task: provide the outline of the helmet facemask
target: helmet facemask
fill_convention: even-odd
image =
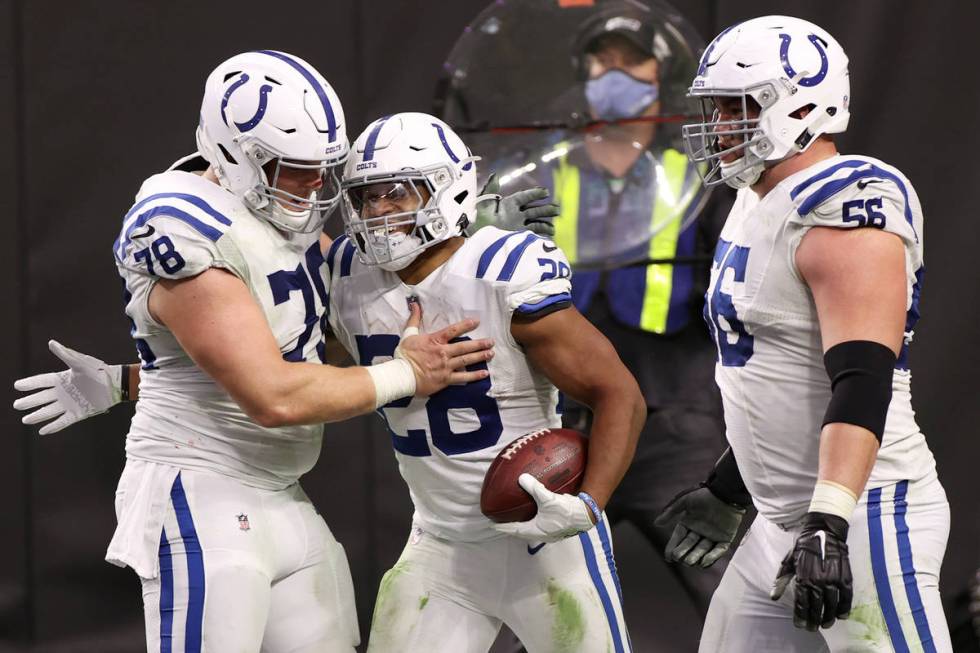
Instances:
[[[767,165],[767,157],[773,152],[773,147],[762,126],[765,111],[776,102],[777,92],[770,81],[744,89],[720,89],[692,90],[691,95],[701,102],[702,122],[682,126],[682,131],[688,156],[696,164],[705,186],[713,186],[725,183],[736,189],[750,186],[758,180]],[[737,119],[720,121],[721,114],[715,102],[715,98],[738,98],[740,107]],[[726,162],[731,155],[737,155],[736,159]]]
[[[347,234],[355,244],[360,259],[365,265],[377,266],[389,271],[398,271],[410,265],[424,250],[445,240],[450,228],[439,207],[439,191],[429,178],[439,176],[416,170],[385,179],[369,178],[359,183],[346,182],[343,195],[346,207]],[[397,209],[378,215],[379,210],[389,207]],[[448,170],[438,172],[449,175]]]
[[[287,231],[305,233],[319,230],[340,200],[342,171],[347,158],[346,154],[339,158],[316,161],[301,161],[285,158],[252,141],[244,146],[244,151],[259,172],[259,181],[253,188],[245,193],[244,199],[254,213],[267,219],[278,227]],[[288,183],[283,177],[304,171],[317,171],[320,185],[304,196],[279,186],[281,182],[288,187]]]

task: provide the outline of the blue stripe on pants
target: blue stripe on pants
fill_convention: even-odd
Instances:
[[[602,580],[597,564],[592,542],[589,535],[589,530],[578,534],[583,549],[587,567],[604,609],[613,639],[615,653],[625,653],[616,615],[609,595]]]
[[[201,653],[205,584],[203,555],[179,473],[172,486],[171,497],[184,546],[188,577],[188,603],[185,630],[185,653]]]
[[[611,574],[618,594],[621,610],[623,605],[623,599],[620,581],[618,575],[612,549],[610,536],[606,526],[606,522],[604,518],[597,525],[599,535],[609,570]],[[627,641],[629,650],[633,650],[628,630],[624,623],[624,628],[627,632]]]
[[[873,574],[879,602],[889,633],[893,645],[897,653],[909,653],[909,648],[900,624],[890,586],[885,557],[881,517],[881,488],[876,488],[868,491],[867,508],[870,548]]]
[[[925,653],[936,653],[924,606],[919,592],[916,580],[908,526],[905,517],[907,510],[907,503],[906,498],[908,486],[908,481],[902,481],[897,484],[894,499],[895,506],[894,519],[896,531],[899,557],[907,596],[919,639]]]
[[[159,600],[160,622],[160,653],[172,653],[172,639],[174,604],[174,586],[172,554],[165,530],[162,530],[159,555],[160,577],[160,596]]]

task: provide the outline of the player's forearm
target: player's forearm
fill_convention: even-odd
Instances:
[[[818,481],[828,481],[844,487],[851,491],[855,497],[861,497],[875,462],[879,444],[873,433],[862,427],[845,423],[831,423],[824,426],[821,435],[819,454]]]
[[[245,412],[261,426],[272,427],[333,422],[370,412],[375,408],[376,391],[374,384],[366,369],[357,367],[343,368],[326,365],[283,362],[275,364],[278,369],[250,374],[257,382],[249,386],[237,387],[229,391]],[[129,377],[129,401],[135,401],[138,397],[140,378],[140,364],[135,363],[124,366],[123,374]]]
[[[284,361],[256,375],[258,382],[248,387],[229,389],[232,395],[250,417],[262,426],[273,427],[334,422],[369,413],[376,408],[376,392],[374,382],[365,367],[349,367],[345,368],[309,363],[294,363]]]
[[[622,479],[632,460],[639,435],[646,418],[646,405],[634,379],[627,373],[620,383],[611,384],[598,390],[586,403],[592,409],[594,417],[590,438],[588,460],[581,490],[592,496],[602,509]]]

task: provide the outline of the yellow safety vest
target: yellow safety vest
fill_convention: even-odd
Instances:
[[[688,168],[688,158],[682,153],[673,149],[663,150],[661,161],[667,179],[659,181],[651,217],[651,228],[664,225],[649,242],[649,258],[658,259],[674,258],[685,211],[697,193],[689,193],[687,197],[681,197]],[[567,152],[558,159],[558,165],[553,172],[554,194],[559,203],[561,211],[554,223],[556,231],[554,241],[564,252],[573,266],[577,259],[578,224],[580,193],[580,172],[578,167],[567,162]],[[639,326],[644,330],[660,334],[666,331],[672,287],[673,264],[655,264],[647,266],[645,291]]]

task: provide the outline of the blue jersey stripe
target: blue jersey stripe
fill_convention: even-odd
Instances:
[[[197,218],[182,210],[171,206],[157,206],[139,215],[127,229],[123,240],[120,244],[117,251],[117,258],[121,259],[126,247],[131,241],[132,233],[154,217],[162,215],[182,221],[213,242],[217,241],[223,234],[223,232],[201,221]]]
[[[349,240],[346,244],[341,261],[340,276],[344,277],[349,275],[351,271],[351,266],[355,251],[355,246]]]
[[[490,245],[482,254],[478,262],[476,278],[483,278],[493,259],[503,246],[507,239],[517,236],[519,232],[508,232]]]
[[[288,64],[300,73],[313,88],[320,101],[325,113],[327,121],[328,138],[329,142],[334,142],[337,137],[337,126],[335,114],[323,86],[312,73],[296,60],[289,56],[280,52],[268,50],[260,50],[259,53],[274,57]]]
[[[498,281],[510,281],[522,256],[528,247],[539,238],[534,233],[528,233],[525,239],[513,250],[509,254],[497,278]]]
[[[890,586],[885,556],[881,514],[881,488],[874,488],[868,492],[867,508],[870,550],[873,574],[880,607],[888,629],[890,638],[896,653],[909,653],[909,649],[897,612]]]
[[[564,302],[571,303],[571,297],[570,293],[561,293],[547,297],[536,303],[523,303],[514,310],[516,312],[528,315],[538,312],[557,303]]]
[[[809,178],[795,187],[790,192],[791,199],[795,200],[798,195],[812,185],[834,174],[841,169],[860,167],[870,162],[859,160],[846,160],[830,167],[815,175]]]
[[[915,281],[913,285],[911,302],[906,316],[905,333],[911,333],[916,325],[920,317],[919,303],[921,294],[924,272],[924,267],[920,267],[915,273]],[[909,368],[909,356],[910,342],[904,339],[896,363],[895,368],[906,372]]]
[[[371,161],[374,156],[377,140],[382,129],[385,123],[391,116],[384,116],[376,121],[365,143],[365,147],[363,157],[363,161]]]
[[[604,609],[613,640],[615,653],[625,653],[616,615],[611,599],[600,574],[597,563],[593,544],[588,531],[578,533],[583,550],[587,568]]]
[[[342,247],[344,243],[348,241],[348,235],[342,235],[333,241],[328,251],[326,258],[326,263],[331,275],[333,274],[333,269],[335,257],[338,250]]]
[[[930,629],[925,609],[916,580],[913,556],[906,517],[908,480],[903,480],[896,485],[894,502],[895,506],[894,517],[899,557],[906,592],[919,640],[925,653],[936,653],[936,647]]]
[[[160,653],[172,653],[173,641],[174,593],[173,559],[171,550],[165,529],[161,533],[161,538],[159,554],[160,594],[159,602],[160,622]]]
[[[907,221],[912,228],[917,243],[918,237],[915,231],[913,218],[907,189],[902,181],[892,173],[873,165],[869,164],[870,168],[863,170],[856,170],[844,178],[828,182],[807,198],[796,210],[801,217],[806,215],[831,197],[862,178],[880,178],[889,180],[896,184],[903,196],[905,203],[904,214]]]
[[[201,653],[203,629],[203,615],[205,600],[205,578],[202,547],[198,538],[188,502],[182,484],[180,473],[178,473],[172,486],[171,497],[184,547],[188,581],[188,598],[185,628],[185,644],[184,653]]]
[[[220,223],[229,226],[233,223],[230,219],[215,209],[204,200],[196,196],[184,193],[169,192],[155,194],[145,198],[130,208],[125,217],[124,222],[149,202],[161,199],[168,199],[175,198],[187,201],[208,214]]]

